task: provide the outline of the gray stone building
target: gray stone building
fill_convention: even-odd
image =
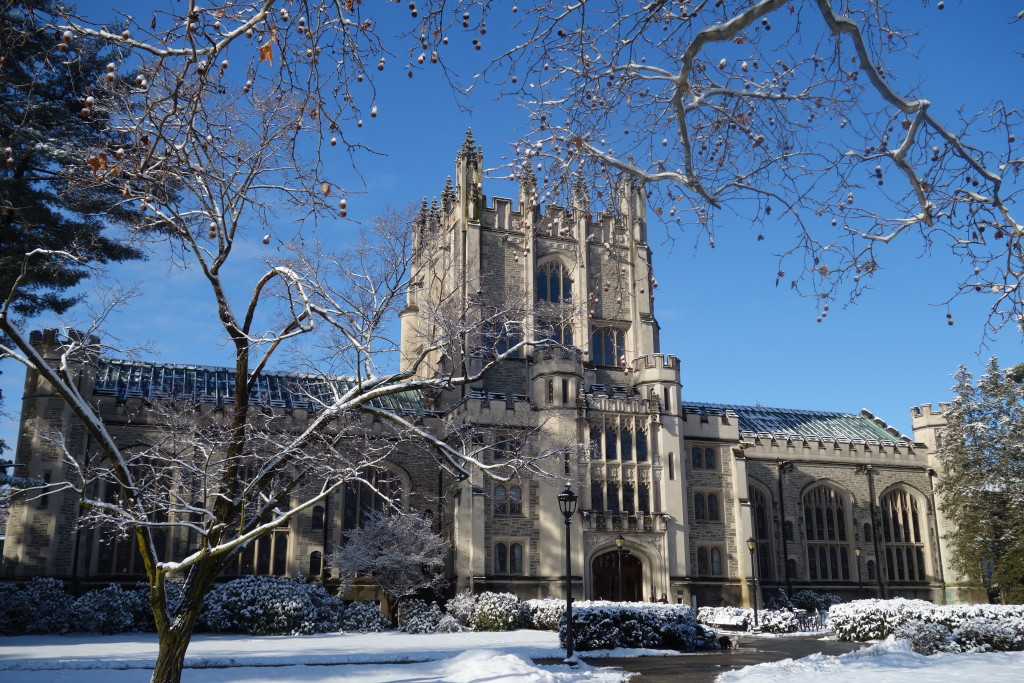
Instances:
[[[388,408],[422,412],[424,423],[446,439],[453,424],[467,431],[493,464],[513,450],[539,456],[546,473],[499,483],[477,472],[459,483],[427,459],[399,454],[376,477],[402,504],[427,513],[451,542],[450,575],[456,589],[511,591],[525,598],[564,594],[564,524],[555,498],[568,479],[580,497],[573,532],[572,578],[576,597],[651,601],[664,594],[674,603],[749,605],[755,571],[763,590],[809,588],[850,597],[903,596],[950,602],[984,597],[960,585],[944,561],[943,522],[934,498],[936,433],[943,425],[941,409],[914,408],[914,436],[902,435],[866,411],[857,414],[699,403],[681,394],[681,360],[661,350],[643,189],[624,183],[616,212],[594,214],[581,198],[541,212],[531,177],[523,177],[518,202],[482,195],[482,154],[468,135],[456,158],[455,178],[419,217],[413,255],[417,277],[401,316],[403,354],[407,360],[422,352],[437,301],[453,302],[465,317],[481,321],[479,338],[467,341],[462,354],[435,352],[426,368],[480,367],[491,354],[531,332],[561,345],[529,348],[472,386],[425,399],[406,397]],[[127,578],[138,573],[131,545],[96,531],[74,532],[77,500],[53,495],[12,506],[4,554],[4,577],[47,575],[93,581]],[[201,402],[222,401],[223,370],[94,359],[81,388],[127,444],[135,431],[155,428],[143,418],[154,386],[179,386]],[[323,558],[373,505],[366,491],[351,487],[247,549],[238,562],[238,573],[320,575]],[[27,466],[23,473],[54,481],[63,474],[59,454],[43,434],[60,433],[87,457],[87,437],[58,398],[30,372],[26,380],[16,461]],[[267,373],[266,407],[299,424],[310,409],[281,388],[289,378]],[[49,331],[32,337],[44,351],[60,341]],[[167,541],[187,549],[188,538]]]

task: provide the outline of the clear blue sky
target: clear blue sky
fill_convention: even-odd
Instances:
[[[988,299],[960,299],[951,308],[956,324],[947,326],[945,305],[958,263],[942,250],[929,254],[919,242],[892,244],[872,291],[847,310],[834,306],[828,318],[819,325],[814,304],[774,285],[777,265],[769,247],[743,226],[718,232],[715,249],[695,245],[692,236],[679,235],[672,246],[663,244],[665,233],[652,224],[651,238],[659,287],[655,312],[662,328],[662,350],[682,359],[684,399],[856,412],[864,407],[909,434],[911,405],[950,400],[951,374],[961,361],[977,371],[989,355],[998,355],[1005,366],[1021,361],[1021,332],[1008,328],[987,348],[980,347]],[[486,166],[498,165],[526,119],[515,103],[472,100],[473,114],[460,111],[443,83],[428,73],[407,80],[398,58],[380,98],[380,115],[363,127],[364,141],[387,156],[358,158],[365,187],[340,153],[335,178],[366,194],[349,195],[349,218],[361,221],[379,212],[385,204],[399,205],[438,195],[469,125],[484,150]],[[894,67],[902,83],[923,82],[922,92],[941,113],[977,110],[998,95],[1014,104],[1024,80],[1024,60],[1012,51],[1023,44],[1024,23],[1008,24],[1019,4],[1001,0],[946,2],[945,10],[897,0],[899,23],[922,31],[916,56],[904,53]],[[129,344],[152,340],[155,360],[227,366],[230,358],[214,320],[208,296],[192,274],[169,270],[158,261],[120,267],[116,274],[124,282],[140,282],[145,296],[112,321],[111,331]],[[9,413],[19,410],[23,371],[7,362],[0,377]],[[496,181],[484,184],[486,195],[514,196],[515,187]],[[82,2],[78,5],[99,20],[110,15],[109,4]],[[469,75],[480,53],[453,47]],[[17,416],[0,424],[0,435],[14,445]],[[355,230],[351,221],[327,227],[342,241]],[[254,256],[266,255],[268,249],[255,240],[249,250]],[[255,278],[255,271],[240,269],[239,281]],[[500,10],[488,20],[492,32],[498,28]],[[51,326],[54,320],[38,320],[33,327]]]

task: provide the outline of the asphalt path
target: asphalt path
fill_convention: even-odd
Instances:
[[[613,667],[638,674],[630,678],[630,683],[713,683],[718,676],[727,671],[761,663],[800,658],[816,653],[839,655],[862,648],[865,644],[827,640],[823,634],[794,635],[779,637],[761,636],[742,634],[736,647],[725,650],[710,650],[664,657],[601,658],[588,660],[582,652],[582,659],[593,666]]]

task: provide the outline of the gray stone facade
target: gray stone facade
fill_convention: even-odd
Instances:
[[[941,538],[945,526],[933,499],[935,435],[942,425],[941,409],[915,408],[913,438],[900,435],[872,415],[793,411],[694,403],[682,395],[680,360],[661,351],[642,188],[623,184],[618,211],[596,215],[583,206],[539,209],[531,178],[524,178],[518,202],[481,195],[482,154],[469,136],[456,157],[456,181],[446,184],[439,203],[424,205],[419,229],[441,240],[428,261],[423,243],[413,256],[422,277],[401,314],[404,356],[418,353],[433,302],[454,299],[470,319],[498,301],[520,313],[524,331],[541,326],[541,305],[551,304],[550,284],[538,285],[538,273],[555,273],[565,296],[556,303],[572,341],[563,348],[536,349],[501,364],[475,386],[437,397],[432,407],[449,418],[426,422],[444,437],[445,424],[474,425],[483,434],[523,434],[525,452],[540,456],[546,473],[498,483],[477,473],[461,483],[441,474],[431,459],[397,455],[389,465],[401,483],[404,504],[430,513],[451,544],[450,583],[457,589],[511,591],[524,598],[563,596],[565,527],[555,498],[567,481],[579,495],[579,510],[572,524],[574,596],[652,600],[665,593],[672,603],[749,605],[756,563],[763,594],[775,588],[820,590],[847,597],[906,596],[945,602],[979,598],[946,568]],[[74,532],[77,501],[55,494],[46,499],[14,500],[4,554],[5,577],[46,575],[102,582],[136,573],[125,547],[105,545],[96,532]],[[31,372],[26,380],[16,461],[28,465],[24,474],[56,480],[63,476],[60,453],[47,435],[61,433],[70,452],[89,453],[88,439],[62,402]],[[323,524],[302,516],[274,538],[288,545],[282,570],[288,574],[309,573],[311,555],[342,541],[347,491],[328,499]],[[96,397],[99,414],[126,446],[148,428],[145,403],[139,398]],[[477,368],[485,358],[470,353],[464,358],[432,357],[432,368],[457,363]],[[620,586],[615,540],[619,536],[630,553]],[[307,416],[297,409],[278,416],[298,427]],[[58,342],[49,331],[33,339],[44,350]],[[491,458],[500,458],[502,445],[485,443]],[[171,539],[184,552],[186,539]],[[89,396],[88,372],[82,394]]]

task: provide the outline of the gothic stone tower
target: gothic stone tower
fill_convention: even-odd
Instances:
[[[681,506],[677,469],[667,463],[678,457],[681,440],[679,363],[675,357],[660,355],[643,188],[624,182],[615,210],[592,214],[581,187],[568,207],[539,205],[532,177],[522,178],[517,208],[510,199],[493,198],[488,205],[481,182],[482,154],[469,132],[455,159],[455,183],[449,178],[438,201],[422,207],[414,243],[415,281],[401,316],[404,366],[424,375],[462,369],[474,372],[522,340],[549,340],[547,344],[528,344],[470,387],[438,397],[439,408],[454,406],[450,423],[475,432],[472,441],[484,451],[485,463],[496,464],[514,452],[530,458],[545,455],[541,465],[549,476],[522,476],[503,483],[474,474],[465,482],[455,506],[456,571],[459,588],[507,590],[526,598],[561,594],[564,577],[563,522],[555,498],[567,480],[580,495],[579,511],[573,523],[575,596],[640,599],[671,592],[670,578],[687,574],[676,558],[686,558]],[[444,349],[428,350],[440,330],[462,330]],[[620,587],[615,540],[619,535],[631,553],[623,562]]]

